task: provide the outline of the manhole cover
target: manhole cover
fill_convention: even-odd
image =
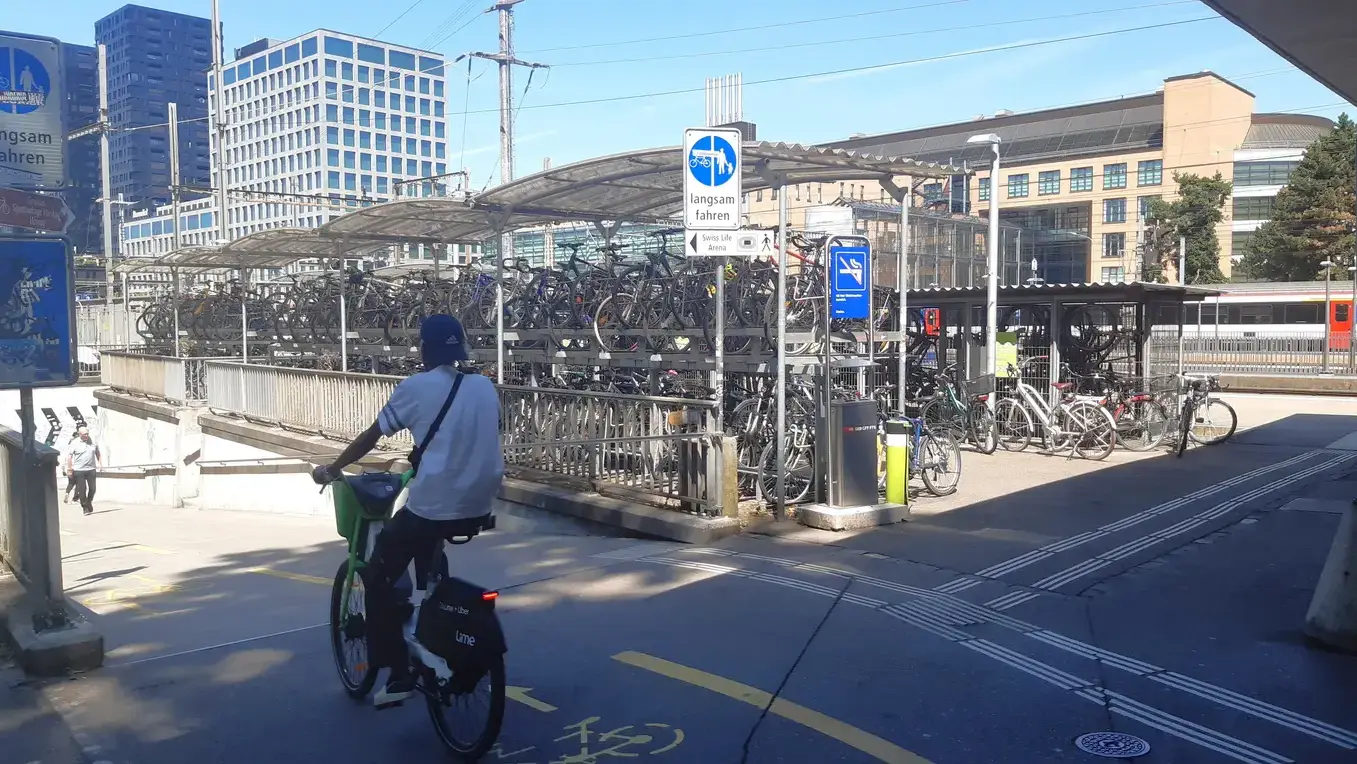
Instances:
[[[1147,742],[1137,737],[1125,733],[1111,732],[1096,732],[1082,735],[1075,739],[1075,745],[1082,751],[1099,756],[1109,758],[1131,758],[1147,754],[1151,748]]]

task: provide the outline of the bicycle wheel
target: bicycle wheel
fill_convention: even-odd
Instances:
[[[442,699],[440,690],[432,689],[425,695],[431,720],[439,739],[448,750],[466,761],[475,761],[485,756],[496,743],[501,730],[505,710],[506,676],[503,654],[495,657],[485,674],[470,692],[453,692],[447,695],[447,703]],[[473,725],[466,735],[454,731],[447,712],[455,706],[465,703],[470,704],[475,698],[480,697],[484,687],[487,710],[485,721],[478,725]]]
[[[993,454],[998,446],[998,431],[996,418],[985,401],[971,401],[967,419],[970,440],[975,444],[977,450],[984,455]]]
[[[1033,421],[1030,413],[1022,403],[1011,398],[1002,398],[996,404],[996,425],[998,429],[998,442],[1007,452],[1023,452],[1031,443],[1033,436]]]
[[[1145,452],[1153,449],[1161,443],[1167,434],[1170,418],[1168,410],[1156,400],[1143,400],[1131,404],[1122,411],[1117,423],[1117,442],[1133,452]]]
[[[1189,397],[1182,404],[1179,415],[1178,430],[1178,438],[1176,446],[1176,457],[1181,458],[1186,449],[1189,438],[1190,428],[1190,424],[1193,418],[1193,413],[1194,405],[1189,393]]]
[[[1073,426],[1072,438],[1074,452],[1082,458],[1098,461],[1104,460],[1114,451],[1116,440],[1116,425],[1108,411],[1102,406],[1091,403],[1076,403],[1069,408],[1069,420]]]
[[[942,497],[957,492],[961,475],[961,453],[957,442],[948,438],[931,435],[925,435],[920,441],[919,470],[926,488],[936,496]]]
[[[920,412],[920,417],[923,421],[925,432],[959,440],[965,437],[967,428],[961,416],[954,409],[951,402],[941,397],[935,397],[925,402]]]
[[[1204,406],[1196,407],[1193,418],[1188,424],[1188,435],[1193,442],[1203,445],[1217,445],[1229,439],[1236,431],[1238,422],[1236,413],[1232,406],[1220,399],[1209,398],[1204,401]]]
[[[375,683],[379,669],[370,661],[366,636],[365,599],[366,590],[364,572],[361,568],[355,575],[350,593],[348,613],[341,617],[342,595],[348,569],[347,560],[339,566],[332,589],[330,613],[330,631],[333,656],[342,683],[348,695],[357,700],[365,698],[371,691]]]

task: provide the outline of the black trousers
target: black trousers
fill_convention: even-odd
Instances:
[[[377,666],[391,668],[393,675],[405,675],[410,665],[408,650],[401,632],[402,626],[409,613],[408,599],[410,592],[407,570],[412,560],[415,564],[417,588],[426,589],[431,565],[442,541],[448,537],[469,535],[479,530],[485,518],[434,521],[419,516],[402,508],[386,524],[378,537],[368,570],[372,573],[366,598],[369,624],[368,635],[370,658]],[[446,558],[440,555],[438,562],[440,574],[447,574]]]
[[[97,473],[93,470],[75,470],[73,476],[76,498],[86,512],[92,511],[92,504],[97,486],[96,479]]]

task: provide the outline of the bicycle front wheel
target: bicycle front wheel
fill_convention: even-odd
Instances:
[[[1117,430],[1115,422],[1106,408],[1092,403],[1072,406],[1068,415],[1073,429],[1073,449],[1082,458],[1098,461],[1106,459],[1115,448]]]
[[[370,659],[367,637],[365,606],[366,587],[362,569],[355,572],[346,608],[343,599],[343,592],[348,572],[347,559],[338,569],[333,585],[330,612],[330,631],[333,656],[342,683],[348,695],[357,700],[365,698],[371,691],[375,683],[379,669]]]
[[[506,675],[503,654],[495,658],[476,686],[466,693],[453,692],[444,699],[441,692],[431,687],[426,695],[428,711],[437,735],[447,749],[465,761],[475,761],[485,756],[496,743],[502,727],[506,698]],[[483,721],[462,725],[453,723],[449,716],[459,708],[481,706],[486,707]],[[457,720],[466,718],[459,714]]]
[[[1237,415],[1232,406],[1220,399],[1208,398],[1203,404],[1196,407],[1193,419],[1188,424],[1188,435],[1193,442],[1203,445],[1217,445],[1229,439],[1237,429]]]

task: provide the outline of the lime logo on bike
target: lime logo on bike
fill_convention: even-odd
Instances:
[[[469,615],[469,610],[463,606],[447,603],[439,603],[438,607],[444,611],[460,615]]]
[[[476,638],[460,631],[455,632],[455,642],[469,646],[474,647],[476,643]]]

